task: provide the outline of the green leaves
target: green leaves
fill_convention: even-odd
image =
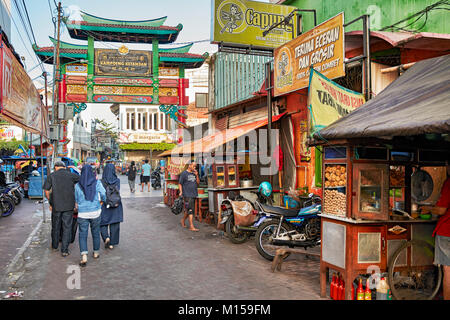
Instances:
[[[125,150],[150,150],[150,149],[154,151],[164,151],[173,149],[176,145],[177,144],[171,143],[167,143],[161,142],[163,143],[146,144],[138,143],[122,144],[120,145],[120,149]]]

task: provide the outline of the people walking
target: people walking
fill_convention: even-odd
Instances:
[[[179,181],[179,185],[180,195],[184,197],[185,208],[184,215],[181,221],[181,225],[186,228],[185,221],[189,216],[189,230],[194,231],[200,231],[195,228],[193,222],[193,218],[195,210],[195,199],[198,195],[198,190],[199,178],[198,173],[196,169],[196,165],[195,161],[191,161],[188,165],[187,170],[183,171],[180,176]]]
[[[62,231],[61,248],[61,252],[64,257],[69,255],[68,247],[72,236],[72,232],[73,214],[75,206],[75,184],[79,182],[80,176],[67,170],[63,161],[57,161],[54,166],[54,172],[48,175],[43,187],[45,191],[45,195],[49,202],[51,214],[52,228],[51,234],[53,250],[58,250],[60,235]]]
[[[82,169],[79,183],[75,187],[75,196],[76,206],[78,210],[79,242],[80,251],[81,257],[80,266],[86,266],[88,253],[88,249],[87,242],[89,227],[90,226],[93,243],[93,256],[95,259],[99,258],[100,240],[101,205],[102,202],[106,201],[106,191],[101,182],[97,179],[95,174],[90,165],[85,165]]]
[[[118,195],[114,191],[120,192],[120,181],[116,174],[114,165],[110,163],[105,166],[101,181],[107,192],[107,196],[106,203],[102,203],[100,229],[102,238],[106,248],[112,249],[119,244],[120,227],[120,223],[123,222],[123,208],[119,193]]]
[[[142,166],[142,177],[141,192],[143,192],[145,184],[147,184],[148,190],[149,193],[150,191],[150,183],[151,167],[148,160],[145,160],[145,162]]]
[[[131,163],[127,171],[128,181],[130,188],[131,193],[134,193],[135,191],[135,181],[137,173],[137,171],[136,166],[134,161],[131,161]]]

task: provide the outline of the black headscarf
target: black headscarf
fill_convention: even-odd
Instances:
[[[102,179],[108,184],[110,185],[115,184],[119,181],[119,179],[116,174],[116,170],[114,165],[112,163],[108,163],[105,167],[102,175]]]

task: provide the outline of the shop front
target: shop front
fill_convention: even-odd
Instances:
[[[267,181],[267,177],[277,170],[270,171],[273,158],[263,154],[268,150],[258,149],[258,143],[264,136],[258,137],[256,129],[264,129],[268,121],[264,119],[218,132],[207,136],[201,139],[190,142],[163,153],[161,157],[167,157],[165,201],[167,205],[171,206],[178,195],[178,176],[185,168],[188,161],[192,159],[196,161],[200,175],[199,198],[203,199],[198,202],[207,202],[207,217],[213,217],[217,223],[220,202],[232,192],[237,195],[241,195],[252,202],[257,196],[250,191],[257,191],[260,182]],[[274,123],[282,119],[285,113],[271,118]]]
[[[337,272],[345,284],[345,298],[350,301],[356,298],[358,280],[369,287],[368,292],[373,294],[379,278],[385,275],[394,299],[432,299],[439,292],[443,271],[434,264],[434,242],[433,231],[440,216],[422,213],[422,208],[435,205],[447,175],[445,167],[450,160],[450,115],[447,102],[450,97],[448,81],[450,75],[448,67],[450,55],[419,62],[377,96],[353,112],[314,134],[311,145],[323,146],[323,200],[321,264],[320,271],[321,295],[325,298],[327,291],[327,276],[330,270]]]

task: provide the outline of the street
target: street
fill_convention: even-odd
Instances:
[[[241,300],[270,299],[293,300],[300,299],[319,300],[319,258],[292,255],[286,259],[281,271],[272,273],[270,269],[271,263],[260,256],[256,250],[252,239],[241,245],[232,244],[221,231],[210,225],[196,221],[196,226],[201,231],[193,232],[180,226],[180,216],[176,216],[163,204],[161,191],[141,192],[139,187],[134,195],[130,194],[125,175],[121,177],[121,192],[124,208],[124,221],[121,225],[120,244],[112,250],[105,250],[102,242],[99,260],[92,259],[92,239],[90,234],[88,240],[89,249],[88,264],[84,269],[78,266],[80,257],[78,245],[78,234],[74,244],[69,247],[71,254],[64,259],[59,252],[52,252],[50,248],[50,223],[43,223],[40,230],[33,238],[16,267],[10,266],[10,273],[3,275],[1,291],[23,291],[23,299],[60,299],[64,300],[97,299],[103,300],[120,299],[218,300],[225,299]],[[19,206],[11,218],[27,214],[25,203]],[[4,243],[3,232],[0,236]],[[0,220],[0,225],[7,219]],[[28,236],[23,237],[22,244]]]

